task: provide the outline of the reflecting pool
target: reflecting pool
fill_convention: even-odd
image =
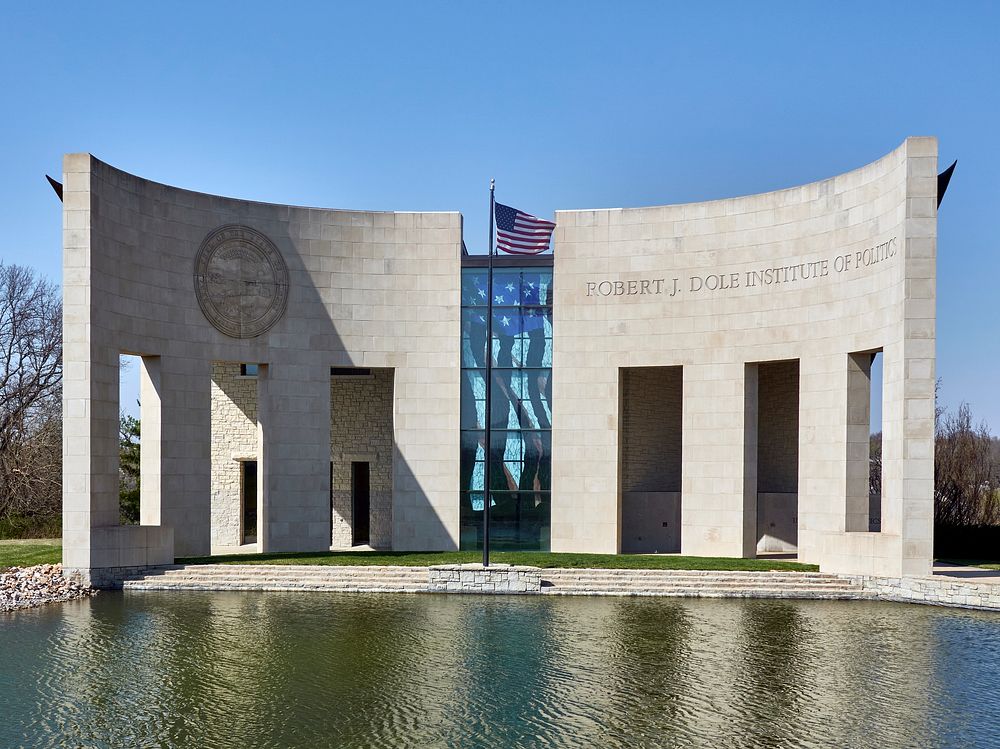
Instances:
[[[99,594],[96,598],[0,616],[0,747],[556,747],[1000,747],[1000,615],[887,603],[410,595],[132,592]]]

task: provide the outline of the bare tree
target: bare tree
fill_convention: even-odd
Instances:
[[[61,409],[62,357],[62,306],[58,288],[28,268],[0,263],[0,519],[14,515],[42,515],[58,513],[61,493]]]
[[[985,423],[973,424],[969,406],[963,402],[956,413],[941,412],[937,420],[935,455],[935,523],[951,526],[994,526],[1000,524],[1000,501],[997,494],[1000,489],[1000,467],[995,458],[995,441]]]

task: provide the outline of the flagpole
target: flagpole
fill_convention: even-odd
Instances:
[[[492,348],[493,302],[493,256],[494,224],[494,198],[495,180],[491,178],[490,185],[490,205],[488,255],[488,275],[487,288],[488,302],[486,334],[486,367],[485,374],[486,384],[484,421],[485,425],[485,460],[483,526],[483,567],[489,567],[490,549],[491,459],[491,430]]]

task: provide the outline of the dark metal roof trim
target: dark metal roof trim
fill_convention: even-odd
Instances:
[[[46,179],[55,192],[57,196],[62,203],[63,200],[63,187],[62,183],[58,182],[46,174]]]
[[[939,208],[947,189],[957,164],[957,158],[948,168],[938,175],[937,180],[937,204]]]

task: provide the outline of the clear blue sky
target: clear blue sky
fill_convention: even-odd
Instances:
[[[1000,432],[1000,343],[997,289],[1000,273],[997,220],[1000,206],[1000,4],[981,2],[796,3],[356,3],[351,6],[328,3],[25,3],[6,6],[0,30],[0,135],[4,172],[0,187],[0,257],[33,266],[56,281],[60,274],[60,208],[42,175],[60,173],[63,152],[88,151],[122,169],[177,186],[252,199],[329,207],[398,210],[461,210],[467,245],[476,253],[485,246],[488,180],[497,177],[498,198],[545,217],[560,208],[632,206],[694,201],[766,191],[827,177],[867,163],[897,146],[907,134],[939,136],[941,165],[961,161],[939,218],[938,367],[946,406],[965,400]]]

